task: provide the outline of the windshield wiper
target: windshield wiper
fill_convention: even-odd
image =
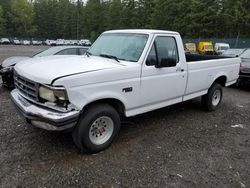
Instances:
[[[117,60],[115,61],[120,62],[118,58],[115,56],[110,55],[106,54],[100,54],[99,56],[107,58]]]
[[[86,51],[85,54],[89,57],[93,54],[88,51]]]

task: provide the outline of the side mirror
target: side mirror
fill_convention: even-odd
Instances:
[[[162,61],[160,62],[159,62],[158,66],[156,63],[155,67],[157,68],[168,67],[174,67],[178,64],[177,63],[176,59],[170,58],[164,58],[160,60]]]

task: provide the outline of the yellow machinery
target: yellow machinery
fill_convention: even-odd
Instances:
[[[201,54],[213,54],[214,52],[214,48],[212,42],[199,42],[198,47],[198,52]]]

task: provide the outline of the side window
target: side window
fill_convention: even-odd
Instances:
[[[156,51],[155,48],[155,43],[152,47],[150,52],[147,58],[146,65],[151,66],[152,66],[156,65],[157,61]]]
[[[79,53],[80,55],[84,55],[87,50],[87,48],[79,48]]]
[[[179,58],[177,46],[176,42],[174,37],[168,37],[158,36],[160,37],[156,37],[154,44],[148,56],[147,60],[146,65],[150,66],[154,66],[155,65],[159,62],[165,61],[170,59],[173,60],[178,63],[179,62]]]
[[[70,49],[66,49],[61,51],[56,54],[57,55],[78,55],[77,50],[76,48],[72,48]]]

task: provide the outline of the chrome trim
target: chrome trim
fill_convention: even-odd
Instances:
[[[77,110],[73,110],[69,112],[64,113],[62,112],[56,112],[52,110],[46,109],[42,107],[37,106],[31,103],[23,97],[17,89],[14,89],[11,93],[11,98],[14,103],[19,110],[25,118],[31,121],[34,126],[48,130],[55,131],[59,131],[71,128],[71,127],[75,126],[78,120],[80,113],[81,112]]]
[[[39,84],[24,77],[19,75],[15,72],[14,73],[14,82],[15,86],[20,92],[31,100],[35,101],[39,101],[38,94],[38,90]]]
[[[53,110],[60,112],[65,112],[63,113],[68,112],[73,110],[75,109],[69,108],[67,109],[63,107],[54,106],[46,105],[45,103],[41,103],[33,100],[24,95],[20,92],[19,91],[19,95],[20,95],[27,100],[33,103],[42,107],[43,107]]]
[[[67,92],[63,86],[56,87],[50,86],[44,84],[40,84],[23,77],[14,72],[14,81],[15,85],[18,90],[20,95],[27,100],[40,106],[51,109],[56,111],[63,112],[68,112],[75,109],[70,108],[66,109],[67,108],[57,106],[47,105],[44,103],[39,102],[39,87],[42,86],[46,87],[52,90],[64,90],[65,92],[66,98],[68,98]],[[33,93],[32,93],[25,91],[26,87],[30,89],[28,90],[33,90]],[[35,88],[30,86],[30,82],[32,84],[34,84]],[[25,87],[25,89],[21,88],[24,87]]]

